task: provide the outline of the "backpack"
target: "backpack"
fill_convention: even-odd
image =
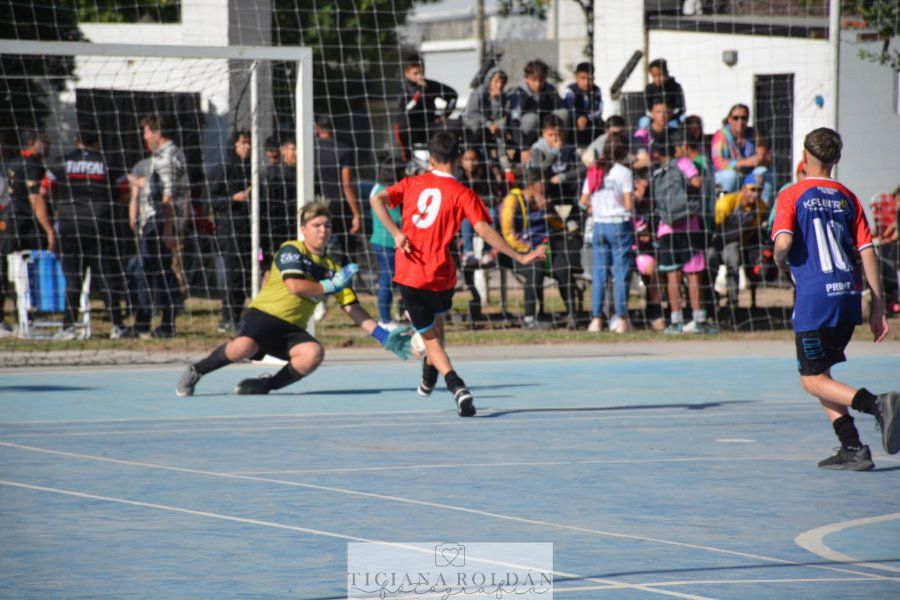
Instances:
[[[605,175],[602,166],[593,163],[587,172],[586,176],[586,180],[588,183],[589,194],[592,194],[602,189]]]
[[[670,225],[674,225],[692,216],[702,216],[702,198],[700,194],[692,194],[688,192],[688,181],[674,163],[661,167],[653,172],[651,180],[652,195],[656,206],[656,210],[663,222]]]

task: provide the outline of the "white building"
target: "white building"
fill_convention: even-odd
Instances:
[[[768,135],[785,150],[792,166],[798,163],[805,134],[816,127],[837,125],[844,139],[844,155],[839,168],[839,177],[866,203],[875,194],[892,192],[900,182],[896,150],[900,132],[897,94],[898,74],[891,69],[858,58],[859,48],[878,50],[881,43],[860,42],[858,30],[842,30],[839,63],[836,68],[833,49],[828,40],[828,19],[811,17],[664,17],[647,21],[643,3],[595,0],[595,50],[598,82],[608,95],[609,86],[635,50],[644,51],[645,59],[627,80],[623,92],[641,92],[646,84],[646,61],[662,57],[667,59],[670,72],[684,88],[688,113],[701,115],[708,135],[717,130],[731,105],[742,102],[751,107],[751,122],[763,129],[767,125],[756,120],[769,118]],[[617,108],[607,103],[608,115]]]

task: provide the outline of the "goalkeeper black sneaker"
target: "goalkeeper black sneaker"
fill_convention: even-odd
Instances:
[[[270,386],[271,374],[263,374],[256,378],[251,378],[245,379],[238,383],[235,389],[235,393],[239,395],[267,395],[270,391]]]
[[[422,376],[416,392],[421,396],[426,397],[430,396],[433,391],[437,381],[439,373],[436,368],[428,363],[427,358],[423,358],[422,367]]]
[[[177,396],[182,397],[192,396],[196,385],[202,377],[195,369],[194,365],[190,365],[184,372],[177,382],[175,391]]]
[[[457,407],[457,412],[460,417],[471,417],[476,415],[476,410],[474,404],[474,398],[468,389],[464,386],[460,386],[450,392],[454,394]]]
[[[894,454],[900,451],[900,422],[898,422],[898,414],[900,414],[900,392],[888,392],[890,393],[881,394],[876,397],[876,412],[875,417],[882,434],[883,448],[890,454]]]
[[[874,466],[868,446],[864,446],[857,450],[846,449],[842,447],[838,449],[836,454],[819,462],[818,465],[820,468],[832,470],[867,471],[872,470]]]

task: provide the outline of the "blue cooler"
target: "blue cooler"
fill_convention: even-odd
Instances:
[[[32,306],[36,311],[49,313],[65,311],[65,300],[66,280],[60,263],[53,252],[41,250],[35,250],[30,253],[31,259],[28,263],[28,273],[30,292],[32,300]]]

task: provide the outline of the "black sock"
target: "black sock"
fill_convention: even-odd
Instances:
[[[849,415],[844,415],[833,422],[834,429],[844,449],[853,450],[861,449],[863,445],[860,440],[858,432],[854,424],[853,418]]]
[[[280,389],[298,381],[302,379],[304,375],[295,370],[289,362],[269,380],[269,390],[275,390]]]
[[[465,387],[465,383],[458,375],[454,370],[450,370],[444,377],[447,387],[451,392],[456,392],[454,391],[461,387]]]
[[[853,397],[852,404],[852,408],[857,411],[873,415],[876,413],[876,396],[870,392],[865,388],[860,388]]]
[[[427,361],[427,358],[423,358],[422,380],[428,387],[433,388],[436,384],[439,373],[437,369]]]
[[[199,375],[204,375],[232,363],[232,361],[227,358],[225,351],[226,344],[223,344],[215,349],[209,356],[194,364],[194,368]]]

